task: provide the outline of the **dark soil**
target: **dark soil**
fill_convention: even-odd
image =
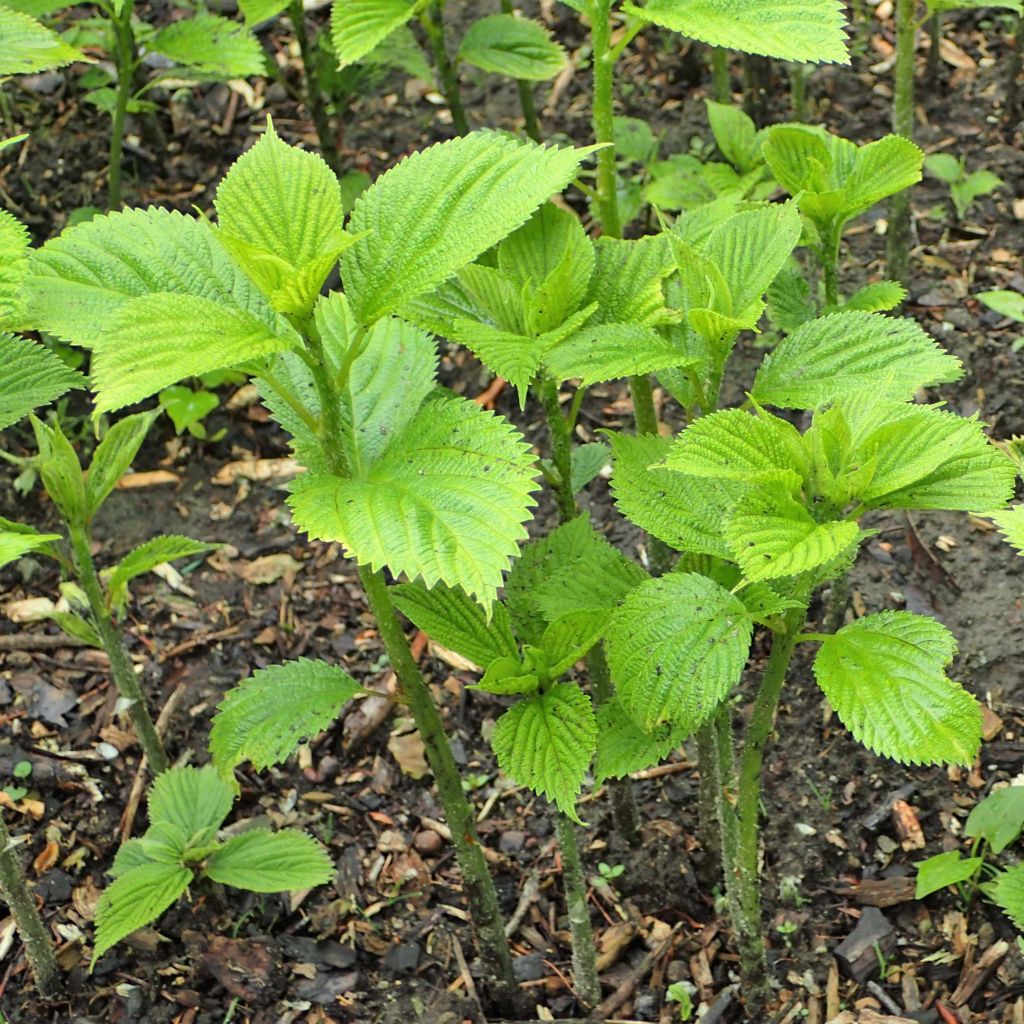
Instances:
[[[22,852],[69,971],[69,998],[51,1009],[36,1002],[10,921],[0,920],[0,1007],[15,1024],[143,1021],[158,1024],[480,1021],[482,1012],[466,982],[474,951],[452,852],[429,824],[443,817],[428,778],[411,778],[395,715],[364,737],[355,710],[277,771],[243,774],[238,816],[309,828],[328,843],[339,867],[334,885],[300,895],[259,897],[209,885],[104,957],[88,975],[91,918],[122,832],[137,835],[144,813],[121,817],[138,777],[139,750],[115,706],[101,655],[53,641],[53,627],[11,621],[23,598],[58,596],[55,572],[26,558],[5,575],[0,640],[24,638],[23,649],[0,651],[0,783],[28,790],[4,814],[15,832],[30,837]],[[949,892],[915,903],[906,883],[918,859],[956,845],[957,822],[995,783],[1018,775],[1024,755],[1024,587],[1019,560],[985,522],[960,515],[883,516],[853,575],[850,615],[898,606],[938,616],[960,640],[955,672],[990,710],[990,739],[972,772],[901,768],[860,748],[831,715],[804,662],[793,670],[765,770],[766,926],[780,989],[777,1021],[823,1023],[839,997],[845,1007],[918,1010],[918,1021],[1024,1022],[1024,967],[1008,920],[983,902],[964,907]],[[158,532],[183,533],[228,545],[171,584],[151,576],[137,582],[126,628],[154,708],[172,704],[166,741],[173,756],[203,763],[211,717],[223,692],[256,668],[305,654],[343,664],[366,685],[385,687],[389,671],[352,567],[333,545],[304,542],[290,526],[282,480],[217,484],[213,478],[230,459],[285,457],[286,441],[257,405],[243,400],[212,417],[228,434],[219,444],[156,437],[137,460],[136,469],[173,472],[173,482],[114,493],[95,529],[104,565]],[[927,151],[946,150],[995,171],[1007,184],[955,222],[943,184],[927,179],[913,194],[918,234],[907,310],[966,364],[965,379],[930,396],[989,423],[996,438],[1024,434],[1024,356],[1009,347],[1019,332],[970,297],[985,288],[1024,288],[1024,168],[1021,124],[1001,119],[1003,38],[976,15],[953,20],[948,35],[977,68],[941,67],[939,80],[921,89],[919,141]],[[668,768],[633,782],[646,818],[643,845],[630,851],[613,832],[605,796],[583,802],[585,862],[625,865],[622,876],[593,890],[593,916],[608,954],[606,994],[633,977],[646,951],[677,929],[652,972],[645,971],[617,1012],[623,1021],[677,1020],[663,996],[671,981],[693,980],[703,1000],[723,1009],[735,979],[736,957],[713,892],[701,884],[693,752],[679,751]],[[507,915],[528,885],[537,891],[513,939],[525,995],[555,1018],[580,1016],[569,985],[570,958],[552,830],[543,802],[500,779],[485,738],[502,706],[497,699],[465,692],[472,675],[426,652],[424,661],[474,797]],[[54,92],[23,80],[11,95],[17,124],[33,126],[32,140],[0,161],[0,197],[43,241],[79,206],[102,203],[105,122],[80,98],[71,74],[56,76]],[[169,142],[165,159],[136,150],[128,163],[129,203],[209,208],[214,185],[270,113],[286,139],[315,141],[288,82],[266,89],[253,110],[222,86],[188,93],[184,109],[159,114]],[[709,88],[686,46],[650,31],[623,64],[620,112],[649,119],[671,153],[706,131],[701,100]],[[443,109],[397,78],[353,104],[342,151],[351,165],[377,173],[403,154],[450,134]],[[810,79],[811,119],[861,142],[888,132],[890,24],[874,23],[876,33],[849,68],[818,69]],[[831,951],[852,931],[865,906],[866,881],[883,882],[903,900],[882,910],[894,927],[895,944],[869,977],[874,989],[837,977]],[[847,289],[884,275],[880,207],[849,232],[844,275]],[[589,138],[586,71],[579,71],[544,117],[546,130],[585,144]],[[469,82],[466,98],[475,123],[515,128],[515,94],[507,85],[485,77]],[[611,387],[592,389],[581,419],[587,431],[631,422],[627,394]],[[619,518],[600,479],[585,496],[595,522],[635,557],[642,539]],[[1012,951],[964,1006],[949,1000],[963,972],[998,938]],[[2,513],[44,525],[55,520],[39,491],[20,499],[6,477],[0,483]],[[894,793],[915,807],[927,844],[924,850],[901,847],[889,810]],[[478,394],[489,378],[465,353],[448,353],[442,373],[460,392]],[[547,446],[543,426],[505,390],[497,403],[539,448]],[[556,15],[559,37],[575,52],[584,41],[572,18]],[[737,373],[749,375],[761,355],[751,338],[737,356]],[[781,79],[769,97],[774,120],[788,116],[788,96]],[[286,27],[267,35],[267,49],[286,53]],[[25,783],[11,774],[22,760],[34,767]],[[27,439],[9,430],[5,447],[17,452]],[[744,1020],[736,1000],[717,1020]]]

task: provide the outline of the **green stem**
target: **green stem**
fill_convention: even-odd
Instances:
[[[433,0],[421,15],[421,22],[430,42],[445,98],[452,116],[453,126],[458,134],[463,135],[469,133],[469,126],[461,95],[457,71],[448,53],[445,38],[443,15],[445,0]]]
[[[938,77],[940,66],[940,44],[942,36],[942,20],[940,12],[935,12],[928,20],[928,26],[930,45],[927,61],[926,74],[928,81],[934,83]]]
[[[807,118],[807,109],[806,86],[808,70],[806,65],[799,63],[792,63],[788,66],[793,116],[797,121],[804,122]]]
[[[590,918],[586,882],[576,839],[574,823],[564,814],[556,812],[556,833],[562,857],[562,866],[572,944],[573,970],[576,994],[585,1008],[591,1009],[601,1001],[601,991],[596,962],[596,948],[592,924]]]
[[[892,126],[895,133],[911,140],[914,136],[914,85],[916,41],[915,0],[896,0],[896,55]],[[905,190],[890,198],[887,237],[887,274],[893,280],[906,283],[908,276],[911,229],[911,209],[909,192]]]
[[[17,931],[22,940],[38,993],[45,1001],[54,1000],[60,995],[62,984],[51,936],[39,913],[18,859],[16,848],[1,816],[0,819],[0,894],[11,910]]]
[[[518,78],[516,82],[520,104],[524,119],[524,127],[528,136],[536,142],[540,143],[542,139],[534,98],[532,83]],[[510,14],[515,10],[512,0],[501,0],[501,9],[503,13]]]
[[[324,160],[337,174],[341,174],[341,168],[335,133],[332,127],[320,83],[318,60],[318,55],[307,31],[303,0],[289,0],[289,15],[299,46],[303,67],[305,92],[307,107],[315,128]]]
[[[69,533],[77,576],[88,601],[93,621],[104,650],[109,658],[112,678],[119,693],[128,703],[128,712],[153,775],[159,775],[169,767],[169,761],[146,704],[145,697],[120,633],[109,610],[90,550],[91,540],[87,528],[70,525]]]
[[[115,101],[109,146],[108,193],[108,209],[117,210],[122,204],[122,180],[123,146],[127,108],[133,89],[136,60],[136,48],[131,22],[133,7],[131,0],[126,0],[120,14],[111,13],[111,22],[114,39],[114,49],[113,56],[117,74]]]
[[[721,47],[711,47],[711,59],[713,90],[714,99],[718,102],[728,104],[732,102],[732,92],[731,77],[729,65],[729,52]]]
[[[739,946],[741,975],[748,1001],[748,1013],[760,1018],[771,991],[761,916],[761,890],[759,874],[759,815],[764,751],[774,723],[774,718],[787,672],[809,606],[805,599],[799,608],[791,610],[786,617],[786,632],[775,634],[771,653],[765,668],[751,718],[745,733],[739,770],[736,812],[738,820],[736,858],[728,879],[735,892],[735,907],[739,916],[734,920]]]
[[[611,43],[612,27],[610,19],[610,3],[605,0],[597,5],[592,27],[593,91],[592,121],[595,141],[606,146],[597,153],[597,207],[603,235],[615,238],[622,237],[622,227],[618,203],[616,159],[614,144],[614,115],[613,96],[615,61]]]
[[[398,620],[382,573],[360,565],[359,573],[370,609],[376,620],[380,636],[396,676],[402,696],[412,716],[424,745],[427,759],[433,773],[462,874],[466,898],[476,929],[481,958],[485,969],[488,989],[499,1006],[507,1009],[517,1005],[518,993],[512,969],[511,954],[494,886],[475,827],[473,810],[462,787],[460,775],[439,713],[428,686],[411,653],[408,642]]]
[[[552,447],[552,460],[558,479],[556,495],[560,521],[564,523],[571,521],[577,514],[578,510],[572,486],[571,471],[571,433],[566,419],[562,414],[558,394],[558,387],[554,380],[546,378],[539,381],[538,388],[542,405],[544,409]]]
[[[724,783],[720,776],[715,717],[696,730],[699,772],[699,788],[698,803],[699,817],[698,834],[700,838],[703,854],[699,875],[703,886],[710,890],[721,880],[723,869],[719,804]]]
[[[841,226],[832,225],[825,232],[820,253],[824,285],[824,297],[826,306],[835,307],[839,305],[839,255],[842,233]]]

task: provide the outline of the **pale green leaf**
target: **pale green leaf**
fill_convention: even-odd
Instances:
[[[30,248],[30,240],[27,230],[15,217],[4,210],[0,210],[0,329],[17,329],[23,326],[25,312],[22,291],[23,282],[28,270],[28,259]]]
[[[69,390],[83,387],[86,381],[79,372],[73,370],[53,352],[41,344],[0,331],[0,361],[5,369],[0,379],[0,431],[20,420],[34,409],[48,404]]]
[[[1008,543],[1017,550],[1019,554],[1024,554],[1024,504],[1019,504],[1004,510],[986,513],[987,517],[993,520]]]
[[[239,8],[243,15],[246,25],[251,29],[260,24],[275,18],[288,7],[288,0],[239,0]]]
[[[494,14],[475,20],[463,36],[458,52],[458,58],[485,71],[518,79],[541,81],[555,77],[566,64],[566,54],[547,29],[534,20],[510,14]]]
[[[393,603],[417,627],[442,646],[463,656],[481,668],[486,668],[499,658],[510,657],[518,660],[518,648],[512,633],[508,611],[503,604],[495,602],[489,614],[475,601],[462,591],[437,584],[429,589],[419,582],[396,585],[390,591]]]
[[[988,893],[993,901],[1003,910],[1019,930],[1024,931],[1024,862],[1000,872],[988,888]]]
[[[164,863],[145,863],[134,866],[122,874],[102,893],[96,909],[96,932],[92,960],[93,964],[109,949],[135,931],[155,920],[179,899],[194,877],[192,871],[180,865]]]
[[[45,534],[18,532],[10,531],[0,526],[0,568],[16,560],[29,552],[46,548],[51,542],[61,540],[61,534]]]
[[[914,320],[894,318],[867,312],[841,312],[815,319],[798,328],[769,354],[758,371],[751,394],[756,401],[786,408],[811,409],[826,405],[845,395],[867,389],[896,400],[911,400],[918,388],[958,380],[964,371],[958,359],[946,353]]]
[[[626,240],[604,237],[598,239],[594,246],[596,261],[584,302],[599,304],[592,323],[626,323],[636,325],[653,326],[673,320],[672,312],[666,309],[662,282],[675,268],[672,252],[665,238],[660,235],[653,235],[635,240]]]
[[[108,873],[113,878],[117,878],[133,868],[148,864],[153,862],[146,852],[146,848],[141,839],[136,838],[123,841],[116,854],[114,861]]]
[[[500,767],[511,779],[554,802],[562,812],[579,823],[575,802],[597,744],[597,725],[590,699],[574,684],[556,684],[545,692],[518,702],[498,719],[492,737],[492,744]]]
[[[259,771],[285,761],[302,742],[326,729],[337,717],[345,703],[361,692],[360,687],[343,668],[323,662],[302,658],[259,670],[225,693],[220,703],[210,736],[210,751],[218,770],[228,776],[237,764],[249,761]]]
[[[168,824],[180,828],[184,835],[190,838],[206,831],[219,828],[230,811],[234,800],[234,789],[224,781],[211,764],[200,768],[189,766],[172,767],[160,774],[153,783],[148,799],[148,814],[151,825]]]
[[[850,216],[856,216],[873,206],[882,199],[902,191],[919,182],[922,176],[923,153],[913,142],[899,135],[890,135],[858,148],[856,161],[852,172],[844,183],[846,198],[845,212]]]
[[[331,14],[331,32],[333,47],[341,68],[358,62],[368,55],[393,32],[404,24],[412,17],[416,5],[415,0],[335,0]]]
[[[533,665],[526,665],[518,655],[514,656],[502,656],[490,664],[483,676],[471,689],[502,696],[522,695],[536,692],[540,685],[540,681]]]
[[[816,678],[838,717],[858,741],[875,752],[907,764],[973,764],[981,739],[981,710],[975,698],[945,674],[957,647],[953,636],[937,620],[901,611],[885,611],[853,621],[823,642],[813,665]]]
[[[642,7],[627,2],[622,8],[627,12],[713,46],[799,62],[823,62],[849,63],[842,4],[835,0],[774,0],[770,4],[760,0],[649,0]]]
[[[92,647],[99,649],[103,647],[102,641],[94,625],[81,616],[73,612],[65,612],[53,611],[48,614],[48,618],[56,624],[67,635]]]
[[[1024,785],[1012,784],[992,792],[973,808],[964,826],[964,835],[971,838],[984,838],[988,843],[992,853],[998,855],[1018,838],[1024,830]]]
[[[159,30],[148,43],[149,48],[177,63],[188,73],[197,75],[203,79],[224,80],[262,75],[267,70],[264,55],[258,39],[244,26],[221,16],[204,12],[172,23]]]
[[[1006,290],[993,290],[978,293],[976,297],[986,306],[1002,316],[1007,317],[1019,323],[1024,323],[1024,293]]]
[[[933,893],[952,885],[969,880],[975,875],[984,862],[984,857],[963,858],[958,850],[950,850],[917,863],[917,877],[914,898],[920,901]]]
[[[681,742],[677,730],[665,723],[648,732],[643,731],[623,707],[617,695],[610,700],[601,704],[597,711],[598,743],[594,763],[595,784],[599,786],[608,778],[622,778],[661,762]]]
[[[601,638],[611,609],[595,607],[571,611],[551,622],[544,631],[538,645],[548,658],[548,669],[552,678],[557,678],[569,670],[588,653]]]
[[[353,235],[367,234],[344,252],[341,262],[342,277],[354,314],[361,323],[367,324],[436,286],[517,228],[552,194],[564,188],[576,175],[579,164],[589,151],[539,146],[490,132],[477,132],[418,151],[378,179],[357,201],[348,228]]]
[[[74,61],[87,59],[80,51],[64,42],[59,35],[47,28],[33,17],[0,4],[0,76],[34,73],[62,67]]]
[[[386,565],[393,573],[422,578],[429,587],[440,580],[490,605],[512,558],[517,554],[537,486],[528,446],[506,421],[480,409],[474,402],[442,395],[428,400],[378,461],[356,479],[344,480],[323,474],[295,480],[289,500],[297,524],[314,538],[341,542],[348,555],[375,568]]]
[[[72,525],[84,525],[87,521],[87,502],[83,475],[76,450],[71,444],[56,421],[51,427],[30,414],[30,419],[39,453],[33,464],[38,471],[48,494],[60,511],[63,518]]]
[[[181,558],[198,556],[215,549],[217,545],[199,541],[183,536],[168,535],[157,537],[138,546],[122,558],[112,570],[107,581],[108,600],[114,608],[123,607],[127,598],[127,584],[133,579],[162,565]]]
[[[215,202],[219,223],[218,238],[280,312],[305,314],[312,308],[324,280],[351,237],[344,232],[341,193],[336,176],[320,156],[284,144],[269,121],[263,137],[234,163],[217,188]]]
[[[867,285],[861,288],[847,299],[841,309],[848,311],[858,310],[869,313],[886,312],[898,307],[907,296],[907,290],[898,282],[887,280],[882,280]]]
[[[707,116],[717,147],[726,160],[742,173],[750,171],[764,162],[760,152],[760,141],[755,123],[741,108],[728,103],[721,103],[706,99]]]
[[[646,582],[634,590],[613,615],[605,639],[609,663],[622,705],[644,731],[651,731],[662,722],[670,722],[684,737],[704,723],[739,680],[749,652],[753,624],[742,602],[709,578],[691,573],[676,573]]]
[[[261,829],[250,829],[230,839],[214,851],[207,860],[204,874],[219,883],[254,892],[269,893],[309,889],[330,881],[334,874],[334,866],[324,846],[312,837],[293,828],[274,832]]]
[[[130,467],[143,443],[152,424],[158,415],[158,411],[148,411],[123,417],[111,426],[94,451],[85,479],[87,517],[92,519],[104,501]]]

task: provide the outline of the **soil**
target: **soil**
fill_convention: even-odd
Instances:
[[[2,617],[0,640],[23,639],[22,649],[0,649],[0,783],[26,790],[6,814],[14,831],[28,837],[22,852],[70,976],[67,1001],[45,1008],[35,999],[10,921],[0,920],[0,1009],[16,1024],[287,1022],[482,1021],[471,979],[474,952],[453,855],[430,823],[443,818],[428,777],[415,778],[415,749],[396,715],[365,736],[353,710],[278,770],[242,773],[237,817],[309,828],[327,842],[339,868],[334,884],[308,893],[263,897],[207,885],[87,970],[92,915],[121,836],[139,832],[139,750],[116,708],[102,656],[55,640],[53,627]],[[1024,755],[1024,628],[1022,564],[984,521],[961,515],[882,516],[853,574],[848,615],[900,606],[939,617],[960,640],[955,673],[988,707],[989,740],[972,771],[902,768],[862,750],[831,715],[805,662],[794,665],[765,767],[766,930],[779,986],[776,1021],[822,1021],[839,1006],[906,1012],[919,1021],[1024,1021],[1024,965],[1008,920],[983,901],[964,906],[949,892],[916,903],[907,887],[915,861],[955,845],[959,821],[994,784],[1020,774]],[[332,545],[301,541],[289,522],[283,480],[215,482],[229,460],[287,456],[284,437],[244,391],[210,418],[220,443],[154,435],[135,468],[172,474],[170,482],[115,492],[95,525],[100,560],[106,565],[155,533],[183,533],[226,545],[170,579],[145,578],[136,584],[125,630],[154,708],[171,706],[166,741],[173,756],[202,764],[212,715],[223,692],[256,668],[305,655],[340,663],[369,686],[386,687],[389,671],[352,567]],[[920,92],[919,143],[994,170],[1006,186],[974,204],[962,224],[952,218],[945,186],[929,178],[913,192],[918,233],[907,312],[965,362],[965,377],[929,396],[986,421],[998,439],[1024,433],[1024,356],[1010,347],[1019,331],[970,297],[985,288],[1024,288],[1024,170],[1021,123],[1000,116],[1006,42],[983,16],[949,18],[952,58]],[[615,835],[604,794],[583,802],[585,864],[624,865],[623,874],[592,890],[594,920],[608,954],[604,992],[635,982],[616,1019],[667,1022],[679,1016],[663,999],[670,982],[693,981],[715,1020],[746,1020],[734,992],[736,956],[714,892],[702,882],[693,750],[680,750],[663,769],[633,780],[646,822],[642,845],[632,851]],[[538,1019],[581,1017],[568,981],[571,967],[551,824],[542,801],[500,779],[486,740],[502,702],[464,690],[473,675],[426,650],[424,662],[478,808],[483,842],[497,854],[496,877],[507,915],[530,885],[537,893],[513,939],[524,996]],[[13,80],[14,126],[33,125],[31,141],[0,159],[0,197],[42,239],[59,230],[72,209],[101,202],[106,124],[74,85],[74,71],[42,81]],[[189,92],[171,119],[169,97],[158,114],[168,141],[167,158],[156,162],[137,139],[128,165],[129,203],[208,208],[216,182],[269,114],[290,141],[316,141],[287,79],[238,102],[224,85]],[[686,44],[651,31],[638,39],[623,65],[619,112],[650,120],[669,154],[706,132],[701,100],[711,86]],[[860,142],[886,133],[889,123],[891,24],[874,21],[850,68],[816,69],[809,79],[810,119]],[[403,154],[451,134],[443,108],[398,78],[353,103],[342,149],[348,163],[375,175]],[[831,953],[852,932],[871,897],[869,881],[903,900],[883,909],[895,940],[861,984],[838,975]],[[883,275],[882,207],[849,231],[843,283],[847,290]],[[580,69],[543,116],[547,133],[588,142],[587,75]],[[482,76],[469,81],[465,98],[475,124],[516,128],[515,93],[504,83]],[[28,559],[3,574],[3,604],[58,595],[56,573]],[[642,557],[642,539],[620,519],[600,478],[584,498],[595,522],[632,555]],[[612,386],[592,389],[581,420],[587,430],[630,423],[628,395]],[[950,995],[980,953],[1002,938],[1011,951],[963,1006]],[[0,508],[37,525],[55,518],[38,489],[20,498],[9,474],[0,481]],[[464,352],[447,351],[442,376],[459,391],[478,395],[489,378]],[[894,794],[915,808],[927,846],[901,845],[890,810]],[[496,403],[542,449],[544,426],[505,389]],[[584,36],[560,6],[553,17],[559,37],[579,58]],[[751,373],[762,352],[749,338],[735,358],[739,379]],[[781,76],[769,96],[772,120],[788,116],[788,94]],[[267,49],[289,60],[287,26],[266,33]],[[648,946],[668,941],[653,969],[636,975]],[[25,434],[11,429],[4,447],[24,451]],[[554,506],[546,497],[537,529],[549,526]],[[14,765],[32,764],[28,781],[14,778]]]

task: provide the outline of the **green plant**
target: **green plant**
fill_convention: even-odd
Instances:
[[[678,1019],[684,1023],[691,1020],[694,1010],[692,998],[692,987],[689,983],[680,981],[669,986],[666,992],[666,1000],[678,1005]]]
[[[89,59],[80,51],[44,25],[26,9],[22,11],[16,3],[3,3],[0,7],[0,78],[11,75],[34,73],[61,67],[76,61]]]
[[[211,767],[182,766],[168,769],[155,780],[147,800],[149,827],[142,836],[122,843],[109,873],[114,880],[103,892],[96,907],[96,932],[92,964],[114,945],[138,929],[157,919],[200,879],[262,894],[310,888],[327,882],[335,874],[331,860],[321,844],[301,830],[287,828],[275,832],[238,823],[230,836],[221,837],[220,830],[234,803],[235,789]]]
[[[1024,864],[1019,863],[1005,867],[992,863],[991,859],[1000,855],[1015,843],[1024,831],[1024,786],[1010,785],[993,791],[973,808],[964,826],[964,836],[974,840],[967,858],[958,850],[950,850],[918,862],[915,898],[922,899],[942,889],[955,885],[963,892],[965,886],[968,894],[978,891],[1002,909],[1018,929],[1024,932]]]
[[[925,170],[931,175],[949,186],[950,195],[958,220],[963,220],[973,202],[1003,186],[1004,182],[992,172],[982,168],[968,173],[964,157],[957,158],[948,153],[936,153],[928,156],[924,163]]]
[[[482,132],[429,148],[390,170],[359,197],[346,226],[338,180],[320,158],[286,146],[269,125],[265,137],[236,163],[216,190],[217,224],[156,209],[112,214],[75,227],[32,253],[27,292],[29,321],[73,344],[92,346],[92,380],[100,413],[141,400],[184,378],[235,367],[256,377],[270,412],[291,433],[297,458],[310,470],[294,482],[289,500],[297,526],[316,539],[338,541],[355,561],[404,701],[420,732],[454,840],[491,990],[514,1006],[516,990],[496,897],[443,724],[397,619],[384,572],[456,588],[490,606],[517,547],[534,498],[536,468],[522,439],[505,421],[435,385],[436,347],[428,334],[395,315],[419,296],[430,292],[524,223],[544,201],[574,178],[587,152],[542,147]],[[255,761],[292,749],[313,715],[336,714],[344,698],[324,695],[300,662],[285,673],[264,718],[244,718],[238,729],[267,738]],[[339,258],[344,290],[320,297],[320,287]],[[228,742],[221,725],[213,757],[223,767],[227,749],[249,749],[243,740]],[[312,688],[313,711],[299,700]]]

